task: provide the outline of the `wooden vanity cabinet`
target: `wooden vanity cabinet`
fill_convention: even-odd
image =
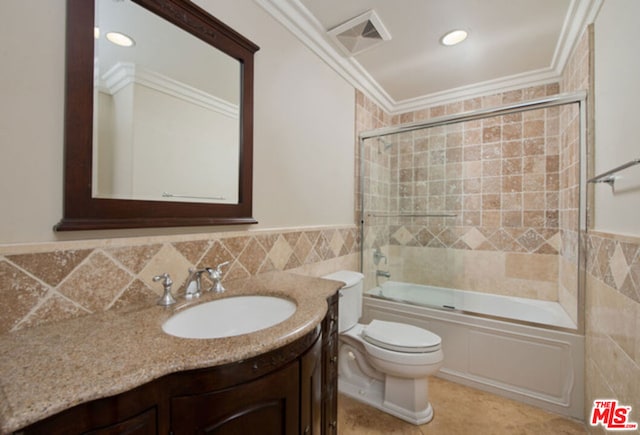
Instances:
[[[322,379],[323,379],[321,404],[322,410],[322,434],[337,434],[337,423],[338,369],[338,337],[339,293],[336,293],[328,299],[328,311],[322,323]]]
[[[190,394],[171,397],[171,433],[175,435],[203,433],[218,434],[245,434],[258,433],[268,435],[292,435],[298,433],[299,361],[294,361],[283,368],[252,381],[224,389],[208,391],[190,391]],[[197,390],[207,390],[205,387]]]
[[[141,386],[122,394],[81,404],[38,422],[22,430],[16,432],[16,434],[62,435],[75,434],[108,435],[124,434],[141,435],[150,435],[159,433],[159,417],[163,411],[162,406],[161,393],[158,382],[153,382]]]
[[[337,433],[337,366],[335,357],[337,346],[337,296],[329,299],[329,311],[320,326],[289,345],[247,360],[220,366],[171,374],[121,394],[81,404],[29,426],[15,434],[44,434],[51,435],[88,434],[103,435],[128,434],[143,435],[152,434],[175,435],[199,433],[280,435]]]

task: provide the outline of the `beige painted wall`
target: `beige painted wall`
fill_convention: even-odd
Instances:
[[[585,357],[586,379],[585,416],[590,415],[594,399],[615,398],[623,405],[632,407],[630,421],[640,422],[640,316],[640,202],[640,167],[634,167],[620,173],[614,194],[608,185],[595,185],[595,231],[589,231],[588,247],[586,299],[586,353]],[[640,13],[640,3],[636,0],[605,0],[595,22],[594,36],[595,78],[595,174],[601,173],[629,160],[640,157],[640,142],[638,138],[637,103],[640,96],[640,60],[637,55],[640,32],[636,20]],[[587,425],[590,434],[609,433],[602,426],[594,427]]]
[[[200,0],[198,4],[262,47],[256,55],[254,153],[254,216],[261,223],[257,226],[231,229],[276,228],[321,225],[340,225],[354,223],[354,89],[285,30],[252,0],[230,1]],[[0,156],[0,243],[38,242],[59,240],[212,231],[208,228],[109,231],[55,234],[51,227],[62,217],[62,173],[63,139],[65,0],[40,1],[37,5],[19,0],[3,0],[0,4],[0,15],[6,18],[0,28],[0,35],[3,45],[0,49]],[[25,27],[39,31],[25,33]]]
[[[595,22],[595,143],[595,173],[599,174],[633,159],[640,158],[640,130],[638,126],[638,101],[640,97],[640,57],[638,53],[640,3],[636,0],[605,0]],[[612,193],[608,185],[600,184],[595,186],[595,230],[630,235],[640,235],[640,165],[619,173],[619,178],[616,182],[616,194]]]

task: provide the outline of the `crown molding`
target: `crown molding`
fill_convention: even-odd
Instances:
[[[346,58],[335,48],[326,35],[326,31],[319,21],[309,12],[299,0],[254,0],[259,5],[332,68],[350,84],[364,93],[389,113],[393,109],[395,102],[391,97],[364,69],[361,65],[352,58]]]
[[[234,119],[239,119],[239,106],[186,84],[150,70],[141,67],[129,62],[118,62],[101,77],[100,88],[108,94],[113,95],[129,84],[139,84],[190,103]]]
[[[594,20],[603,0],[572,0],[570,4],[550,66],[541,69],[465,86],[398,101],[392,98],[353,57],[346,58],[334,47],[321,24],[299,0],[253,0],[258,4],[349,83],[362,92],[388,113],[393,115],[495,93],[552,83],[560,81],[564,69],[570,55],[586,26]]]
[[[569,7],[569,11],[566,16],[551,63],[551,67],[559,77],[561,76],[568,60],[584,31],[587,26],[595,21],[595,18],[604,0],[572,0]]]

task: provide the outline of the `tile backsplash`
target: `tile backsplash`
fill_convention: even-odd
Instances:
[[[231,263],[223,269],[226,280],[243,278],[270,271],[284,270],[311,275],[319,275],[343,268],[357,268],[358,232],[355,226],[202,234],[191,236],[176,236],[51,243],[36,245],[0,245],[0,333],[11,331],[112,309],[121,309],[142,303],[153,304],[162,292],[162,286],[153,280],[153,276],[167,272],[173,277],[173,294],[181,294],[190,267],[212,267],[226,261]]]
[[[632,408],[634,417],[631,421],[638,421],[638,414],[636,410],[640,410],[640,327],[640,237],[624,236],[589,230],[586,240],[587,256],[586,260],[587,278],[586,316],[585,391],[585,415],[589,415],[594,400],[611,397]],[[604,429],[588,426],[589,433],[595,434],[606,433]]]

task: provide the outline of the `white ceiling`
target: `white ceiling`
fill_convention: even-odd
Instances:
[[[462,98],[489,94],[494,92],[557,81],[572,48],[585,26],[594,15],[602,0],[316,0],[255,0],[342,75],[392,114],[444,103]],[[393,38],[354,56],[346,56],[327,33],[331,29],[369,10],[374,10]],[[438,42],[448,30],[463,28],[469,32],[469,38],[458,46],[446,47]]]

